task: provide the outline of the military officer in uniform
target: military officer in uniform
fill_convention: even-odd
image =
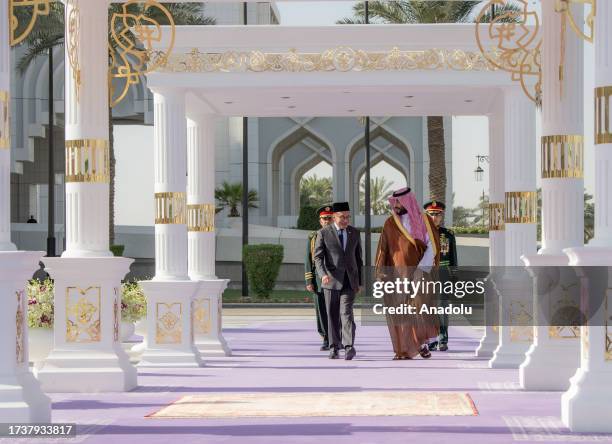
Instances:
[[[425,204],[424,207],[426,213],[431,216],[439,232],[440,250],[440,260],[439,267],[441,280],[452,279],[453,268],[457,266],[457,253],[455,236],[453,232],[442,225],[444,217],[445,207],[445,203],[434,200]],[[439,315],[440,327],[440,333],[437,340],[429,344],[429,349],[432,351],[436,350],[443,351],[448,351],[448,315]],[[448,299],[443,293],[439,304],[443,306],[448,305]]]
[[[328,319],[324,296],[320,278],[316,272],[314,262],[314,253],[315,243],[318,231],[314,231],[309,234],[305,258],[305,277],[306,289],[314,295],[317,323],[317,329],[323,340],[323,343],[320,349],[323,351],[329,350],[328,327]],[[331,205],[326,205],[317,210],[321,227],[324,227],[332,223],[333,212]]]

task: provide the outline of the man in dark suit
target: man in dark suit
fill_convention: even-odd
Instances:
[[[354,347],[355,327],[353,308],[356,293],[360,291],[362,284],[362,251],[359,230],[349,225],[350,217],[350,210],[348,202],[337,202],[332,205],[333,217],[333,223],[319,230],[315,244],[314,260],[317,272],[321,279],[328,316],[328,328],[330,352],[329,359],[337,359],[339,355],[338,351],[342,344],[345,349],[345,359],[350,360],[355,357],[356,351]]]

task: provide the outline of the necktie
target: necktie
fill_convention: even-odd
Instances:
[[[339,238],[341,245],[341,246],[344,251],[344,230],[342,229],[340,230],[339,231]]]

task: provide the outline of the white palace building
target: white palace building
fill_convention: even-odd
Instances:
[[[490,266],[516,266],[493,278],[504,322],[496,331],[488,326],[477,354],[491,357],[490,368],[519,368],[524,389],[563,391],[561,410],[563,422],[575,432],[612,432],[612,335],[608,305],[600,307],[576,339],[560,338],[536,326],[526,340],[511,333],[508,299],[532,296],[532,283],[513,270],[542,265],[612,266],[612,126],[609,101],[612,94],[612,2],[600,0],[592,23],[594,0],[543,0],[540,15],[528,11],[531,2],[519,1],[525,9],[517,24],[369,25],[314,27],[229,25],[160,27],[151,39],[150,28],[135,26],[147,51],[147,86],[153,94],[152,121],[154,126],[155,276],[142,284],[148,300],[146,345],[139,366],[200,367],[210,353],[230,353],[223,338],[220,296],[228,281],[216,278],[214,208],[216,119],[240,116],[259,117],[260,132],[268,118],[278,118],[289,132],[294,124],[299,127],[281,146],[281,151],[300,140],[305,151],[332,161],[336,196],[345,198],[360,160],[347,168],[351,152],[329,149],[335,143],[318,126],[335,125],[333,118],[353,119],[347,134],[360,132],[357,116],[398,116],[415,125],[413,135],[392,130],[401,123],[381,121],[377,135],[398,148],[397,160],[423,197],[420,153],[400,150],[400,143],[422,139],[422,116],[486,115],[490,119]],[[9,106],[11,78],[8,0],[0,0],[0,275],[2,298],[0,348],[0,413],[4,421],[49,421],[50,403],[44,392],[86,392],[129,391],[138,385],[137,372],[120,346],[118,335],[120,297],[118,289],[133,259],[112,256],[109,250],[108,73],[106,1],[66,0],[66,19],[79,25],[67,27],[63,115],[66,143],[65,199],[66,247],[61,257],[43,259],[55,283],[54,349],[34,376],[28,366],[25,284],[44,253],[18,250],[11,239],[10,181],[11,166]],[[594,149],[596,214],[595,239],[583,245],[583,149]],[[584,45],[595,45],[595,147],[584,147]],[[292,203],[285,191],[285,201],[267,191],[267,223],[274,225]],[[192,311],[197,304],[206,304],[213,327],[204,335],[194,334]],[[537,248],[536,176],[542,179],[542,249]],[[275,181],[276,169],[267,161],[259,164],[258,181]],[[89,324],[73,326],[70,316],[79,316],[81,308],[88,310]],[[542,117],[542,145],[536,145],[536,119]],[[541,171],[536,171],[536,156],[541,156]],[[145,98],[144,90],[130,93]],[[612,278],[606,292],[612,295]],[[15,159],[25,167],[26,158]]]

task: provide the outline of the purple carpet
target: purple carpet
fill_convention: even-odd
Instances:
[[[358,327],[356,343],[358,354],[354,361],[329,360],[325,352],[319,352],[319,338],[314,329],[314,321],[254,323],[246,327],[225,329],[224,334],[234,353],[232,357],[209,360],[207,367],[193,370],[158,369],[139,369],[140,387],[128,394],[53,394],[53,422],[77,422],[78,438],[56,442],[119,443],[284,443],[455,443],[485,444],[519,442],[612,442],[612,435],[583,435],[569,432],[560,421],[560,393],[520,391],[517,370],[494,370],[486,368],[486,361],[472,356],[480,337],[469,328],[450,328],[449,352],[434,352],[431,360],[393,361],[386,327]],[[479,416],[427,417],[422,416],[402,417],[255,418],[228,420],[186,419],[150,419],[145,416],[186,395],[210,392],[280,392],[359,391],[363,390],[422,391],[441,390],[467,392],[473,397]],[[53,441],[46,439],[39,442],[49,443]]]

